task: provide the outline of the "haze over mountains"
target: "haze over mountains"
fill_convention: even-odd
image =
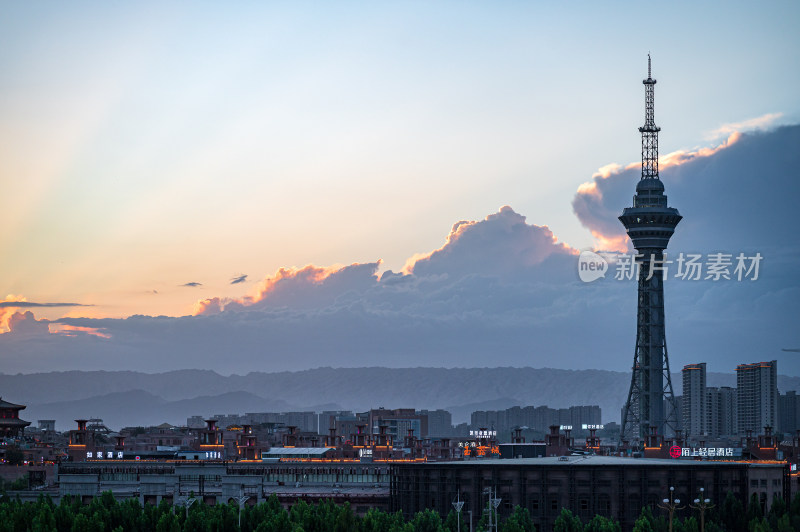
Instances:
[[[258,412],[347,409],[362,411],[376,407],[431,409],[443,408],[452,412],[454,423],[468,421],[471,411],[482,409],[502,409],[517,405],[560,407],[597,404],[601,407],[604,422],[617,421],[630,384],[630,373],[601,370],[571,370],[523,368],[414,368],[400,369],[376,367],[360,368],[326,368],[305,371],[268,373],[261,372],[226,376],[207,370],[181,370],[154,374],[126,371],[79,371],[8,375],[0,373],[0,395],[7,400],[28,405],[21,417],[34,423],[39,419],[56,419],[58,430],[70,429],[75,418],[100,417],[113,429],[134,425],[150,425],[162,423],[185,424],[188,416]],[[735,374],[707,373],[708,386],[735,386]],[[780,375],[778,382],[780,391],[800,390],[800,378]],[[680,373],[672,376],[676,394],[682,393]]]

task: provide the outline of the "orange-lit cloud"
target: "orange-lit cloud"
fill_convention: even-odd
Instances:
[[[31,336],[49,333],[49,322],[46,320],[37,320],[31,311],[27,311],[21,312],[17,311],[10,315],[7,320],[8,334]]]
[[[9,322],[11,318],[18,310],[14,307],[0,306],[0,334],[9,332],[11,329]],[[8,294],[5,299],[0,300],[1,303],[10,302],[23,302],[27,301],[24,296],[20,295]]]
[[[257,285],[254,294],[240,298],[210,298],[198,301],[195,305],[192,315],[210,315],[219,313],[227,309],[251,306],[260,302],[266,301],[283,287],[294,286],[319,286],[338,274],[343,274],[346,270],[366,266],[362,264],[355,263],[348,266],[339,265],[327,267],[321,267],[313,265],[308,265],[302,268],[281,268],[273,275],[266,278]]]
[[[592,176],[592,180],[581,184],[577,189],[573,208],[577,202],[601,204],[603,200],[602,188],[600,185],[603,181],[628,171],[640,168],[641,162],[635,162],[624,166],[617,163],[612,163],[599,168]],[[711,147],[703,147],[687,150],[677,150],[659,157],[659,167],[660,171],[683,165],[697,159],[710,157],[730,147],[740,141],[742,133],[734,130],[721,144]],[[576,208],[576,212],[584,225],[588,227],[596,241],[595,250],[625,252],[629,250],[629,241],[627,235],[618,232],[608,233],[598,226],[593,226]]]
[[[76,333],[82,333],[102,338],[109,339],[113,336],[104,332],[99,328],[81,326],[77,326],[60,323],[50,323],[50,332],[56,334],[72,337],[80,335]]]

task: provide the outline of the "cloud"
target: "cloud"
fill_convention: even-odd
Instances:
[[[48,308],[71,307],[88,307],[93,305],[69,302],[29,302],[24,296],[10,294],[0,301],[0,332],[6,332],[10,331],[10,325],[9,320],[15,313],[14,309],[25,308]]]
[[[794,209],[793,191],[798,190],[797,180],[787,178],[795,171],[791,169],[796,144],[800,139],[800,126],[784,126],[770,132],[732,133],[726,141],[714,147],[674,152],[665,156],[660,172],[671,206],[676,206],[684,218],[671,242],[671,249],[682,248],[686,251],[702,249],[722,249],[780,247],[799,248],[789,213]],[[624,229],[617,219],[623,208],[630,205],[635,186],[640,177],[639,165],[635,164],[593,176],[592,181],[579,187],[572,204],[575,214],[600,242],[614,242],[619,245],[611,249],[627,249],[628,243]]]
[[[706,136],[706,140],[714,141],[720,138],[727,137],[732,134],[755,130],[764,130],[775,125],[776,121],[783,117],[783,113],[769,113],[762,116],[738,122],[724,124],[718,128],[710,132]]]
[[[236,276],[230,280],[230,284],[237,284],[245,282],[247,279],[248,275],[244,274],[243,274]]]
[[[376,274],[380,261],[373,263],[344,266],[320,267],[308,265],[300,269],[292,268],[281,268],[272,276],[265,278],[257,287],[254,294],[238,299],[228,299],[212,298],[198,302],[195,308],[195,315],[221,312],[223,309],[227,311],[250,310],[287,307],[296,308],[314,308],[331,304],[339,297],[349,292],[357,293],[362,292],[377,282]]]
[[[3,301],[0,301],[0,308],[33,308],[42,307],[46,308],[55,307],[81,307],[94,306],[90,305],[77,303],[60,302],[46,303],[42,303],[23,301],[12,301],[7,300]]]
[[[429,253],[412,257],[406,264],[402,271],[420,275],[465,273],[498,275],[524,271],[543,262],[552,255],[575,255],[577,251],[564,244],[558,242],[556,237],[548,227],[528,224],[525,217],[506,205],[496,213],[488,216],[483,221],[459,221],[453,226],[442,247]]]
[[[45,320],[37,321],[31,311],[24,312],[16,312],[10,316],[8,320],[9,336],[21,337],[31,337],[49,334],[49,322]]]
[[[5,372],[51,369],[129,368],[147,371],[197,367],[233,372],[296,370],[322,366],[522,366],[629,370],[635,333],[636,282],[615,281],[612,274],[589,285],[578,281],[576,250],[563,242],[532,212],[527,218],[506,206],[482,219],[454,223],[440,248],[410,257],[402,271],[380,271],[380,261],[328,266],[311,265],[276,270],[239,298],[211,297],[198,302],[193,316],[173,317],[132,316],[124,319],[63,318],[50,324],[51,335],[0,335],[0,355]],[[800,374],[800,361],[781,357],[783,347],[798,345],[796,302],[800,296],[796,273],[800,250],[794,206],[800,192],[795,170],[800,164],[800,125],[737,135],[715,146],[669,154],[661,172],[670,202],[685,216],[670,244],[669,252],[760,252],[765,256],[758,282],[666,281],[668,335],[673,371],[688,363],[706,360],[716,371],[732,371],[736,364],[770,357],[779,358],[781,372]],[[609,165],[596,173],[576,194],[572,205],[581,222],[599,238],[627,247],[627,239],[617,217],[629,203],[639,176],[638,166]],[[32,315],[18,319],[36,328]]]
[[[78,326],[56,322],[50,324],[50,333],[71,337],[77,337],[83,334],[97,337],[99,338],[110,339],[111,335],[104,332],[101,328]]]
[[[188,282],[180,286],[185,287],[199,287],[203,286],[202,283],[196,282]]]

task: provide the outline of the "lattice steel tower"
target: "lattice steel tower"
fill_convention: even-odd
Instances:
[[[621,439],[642,440],[654,426],[662,436],[671,434],[677,426],[677,413],[671,380],[665,336],[663,275],[664,251],[677,225],[682,218],[676,209],[668,207],[658,169],[658,133],[660,129],[654,123],[654,87],[657,81],[651,78],[651,61],[648,53],[648,78],[644,80],[646,113],[644,126],[638,128],[642,135],[642,172],[631,207],[625,209],[619,219],[625,227],[636,251],[639,266],[638,285],[637,334],[630,390],[623,412]]]

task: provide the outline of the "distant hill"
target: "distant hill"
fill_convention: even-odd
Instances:
[[[121,391],[85,399],[30,405],[24,412],[33,421],[40,419],[57,419],[57,430],[72,428],[72,420],[80,418],[101,418],[107,426],[115,430],[128,425],[156,425],[164,422],[183,425],[189,416],[194,414],[207,415],[236,412],[286,411],[296,409],[281,400],[268,400],[248,392],[237,391],[211,396],[202,396],[174,401],[168,401],[144,390]]]
[[[35,423],[37,419],[56,419],[59,431],[69,428],[76,417],[102,417],[112,428],[163,422],[184,423],[188,416],[268,411],[336,409],[363,410],[375,407],[445,408],[453,412],[454,423],[467,421],[472,410],[501,409],[516,405],[548,406],[558,408],[574,405],[600,405],[604,421],[617,421],[630,384],[630,373],[599,370],[571,370],[523,368],[331,368],[327,367],[303,371],[223,376],[212,371],[184,370],[153,374],[125,371],[58,372],[14,375],[0,374],[0,395],[10,401],[28,405],[22,417]],[[708,386],[735,386],[735,374],[708,373]],[[780,391],[800,390],[800,377],[779,376]],[[681,394],[681,376],[675,373],[673,380],[676,394]]]

